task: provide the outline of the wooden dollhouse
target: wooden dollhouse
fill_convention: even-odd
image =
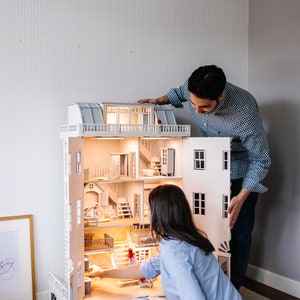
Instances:
[[[119,103],[87,103],[79,102],[68,107],[68,124],[60,127],[60,133],[64,146],[64,180],[65,228],[65,277],[62,281],[49,274],[50,290],[53,299],[81,299],[85,298],[84,259],[86,255],[101,267],[117,267],[128,264],[126,257],[128,248],[133,249],[138,263],[155,253],[156,242],[150,235],[148,212],[148,196],[152,188],[161,184],[176,184],[183,189],[189,201],[196,224],[205,231],[216,249],[215,255],[226,273],[230,276],[230,262],[229,245],[230,233],[226,211],[230,198],[230,138],[190,138],[190,125],[178,125],[171,107],[147,104]],[[101,260],[96,261],[101,255]]]

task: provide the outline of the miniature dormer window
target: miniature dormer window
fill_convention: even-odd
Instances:
[[[194,169],[197,170],[205,170],[205,158],[206,160],[205,150],[194,150]]]
[[[194,192],[193,195],[193,213],[197,215],[205,215],[205,194],[203,193]]]
[[[173,110],[172,109],[169,105],[165,106],[166,105],[161,106],[157,105],[155,107],[156,124],[169,125],[177,125]]]

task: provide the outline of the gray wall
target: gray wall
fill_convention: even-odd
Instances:
[[[251,264],[257,267],[271,272],[264,275],[263,281],[269,282],[277,288],[281,288],[280,277],[272,276],[275,274],[298,282],[298,297],[300,297],[300,260],[298,255],[300,247],[300,158],[300,35],[300,0],[251,0],[249,11],[249,89],[257,98],[268,133],[268,138],[271,150],[272,164],[270,172],[264,183],[269,187],[269,191],[262,196],[257,207],[257,216],[254,237]],[[252,275],[258,275],[259,270],[253,270]],[[286,289],[289,285],[289,281],[285,281]]]
[[[183,82],[193,69],[201,64],[214,63],[223,67],[230,81],[247,89],[248,77],[248,6],[250,1],[249,54],[249,88],[257,98],[268,133],[273,161],[270,173],[265,182],[271,188],[259,201],[249,276],[294,294],[300,282],[298,253],[299,245],[299,122],[296,118],[299,114],[299,22],[300,2],[296,0],[225,0],[150,0],[1,0],[0,5],[0,134],[1,138],[0,157],[0,185],[1,195],[0,216],[34,214],[35,257],[38,300],[48,298],[48,272],[63,277],[63,186],[62,147],[58,132],[59,125],[67,123],[67,105],[77,101],[111,101],[130,102],[143,97],[156,97]],[[178,114],[183,121],[189,121],[189,116],[183,109]]]
[[[67,123],[67,105],[77,101],[112,101],[129,102],[145,97],[155,97],[165,93],[170,88],[182,83],[195,68],[203,64],[214,63],[223,67],[231,81],[246,88],[248,77],[248,1],[232,0],[222,1],[214,0],[20,0],[0,0],[0,7],[0,134],[1,138],[0,157],[0,185],[1,195],[0,216],[34,214],[36,282],[38,299],[48,299],[48,271],[62,279],[63,273],[63,179],[62,142],[59,138],[58,125]],[[177,113],[189,122],[183,109]]]

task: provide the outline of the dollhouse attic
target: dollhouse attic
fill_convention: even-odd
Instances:
[[[61,135],[76,136],[160,136],[190,136],[190,125],[177,125],[173,112],[169,105],[160,106],[149,104],[119,103],[109,103],[107,102],[99,103],[78,102],[68,106],[68,125],[60,126],[60,131]]]

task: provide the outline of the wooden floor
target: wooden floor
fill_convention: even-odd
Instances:
[[[267,286],[257,282],[248,278],[247,277],[243,285],[243,287],[244,287],[264,297],[260,298],[262,299],[263,299],[267,298],[271,300],[299,300],[299,298],[286,294],[280,291]],[[255,298],[258,299],[259,299],[259,298]]]

